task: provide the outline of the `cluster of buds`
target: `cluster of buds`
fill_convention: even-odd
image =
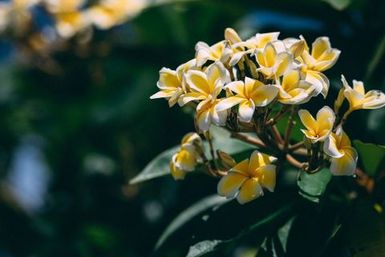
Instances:
[[[365,92],[363,83],[354,80],[352,89],[342,75],[342,87],[335,102],[334,110],[327,106],[320,109],[315,118],[307,111],[298,107],[320,95],[326,98],[329,90],[329,80],[323,72],[333,66],[340,55],[340,51],[332,47],[328,37],[317,38],[310,48],[303,37],[278,40],[279,32],[257,34],[243,41],[233,29],[229,28],[225,30],[225,39],[211,46],[203,42],[197,42],[195,58],[181,65],[175,71],[164,67],[160,71],[160,78],[157,85],[160,91],[150,97],[167,99],[170,107],[177,103],[181,106],[188,105],[196,109],[195,122],[197,131],[209,141],[213,160],[221,160],[221,154],[215,155],[209,134],[210,125],[223,127],[231,132],[231,136],[254,145],[259,149],[253,152],[250,158],[233,165],[224,170],[219,166],[217,161],[205,163],[210,173],[222,177],[218,185],[218,194],[228,197],[236,197],[240,203],[248,202],[263,194],[262,188],[274,191],[277,166],[272,164],[273,161],[281,162],[285,159],[292,165],[309,173],[315,173],[330,163],[330,171],[335,175],[351,175],[355,172],[357,160],[357,152],[351,145],[350,139],[344,131],[343,126],[348,116],[352,111],[362,109],[376,109],[385,106],[385,94],[376,90]],[[190,171],[199,160],[195,162],[189,159],[192,154],[182,158],[185,154],[177,153],[170,162],[174,175],[176,166],[183,171],[182,161],[190,165],[184,165],[186,171]],[[301,130],[305,136],[302,142],[293,142],[291,136],[297,114],[305,128]],[[276,126],[279,121],[288,115],[285,131],[281,133]],[[346,98],[350,107],[342,114],[340,108]],[[272,157],[260,152],[266,150],[274,153],[278,158]],[[208,160],[201,150],[200,161]],[[254,132],[255,136],[250,135],[242,132]]]
[[[7,33],[17,37],[22,37],[26,35],[36,38],[42,37],[42,40],[49,41],[52,36],[48,28],[53,27],[60,38],[69,38],[80,32],[87,32],[93,26],[102,29],[107,29],[120,24],[135,16],[148,5],[148,0],[101,0],[97,1],[77,0],[12,0],[8,2],[0,2],[0,33]],[[40,24],[44,20],[48,24]]]

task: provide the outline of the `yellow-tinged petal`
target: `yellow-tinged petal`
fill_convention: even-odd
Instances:
[[[302,109],[298,111],[298,114],[300,118],[303,125],[309,130],[314,131],[318,129],[318,125],[316,121],[310,113],[309,111]]]
[[[162,68],[159,72],[159,76],[160,74],[159,80],[157,84],[160,89],[173,87],[171,88],[176,88],[181,86],[181,82],[178,78],[176,71],[172,70],[168,68]]]
[[[327,130],[330,131],[333,127],[335,120],[335,116],[334,112],[330,107],[326,106],[325,106],[319,110],[316,117],[319,131]]]
[[[198,126],[201,131],[208,131],[211,124],[210,114],[210,110],[205,110],[197,112],[197,124]]]
[[[382,92],[378,90],[372,90],[365,94],[365,97],[363,105],[362,104],[363,109],[377,109],[381,108],[385,106],[385,94]]]
[[[329,81],[327,77],[323,74],[321,72],[309,70],[306,70],[306,72],[305,81],[306,81],[315,87],[315,95],[317,95],[320,93],[326,98],[329,88]]]
[[[339,176],[344,175],[352,175],[355,173],[357,162],[358,155],[355,149],[351,147],[347,149],[344,149],[344,155],[340,158],[332,158],[331,163],[330,169],[333,175]]]
[[[225,31],[224,35],[225,39],[229,41],[232,44],[241,42],[242,40],[239,36],[237,32],[234,29],[230,28],[226,28]]]
[[[243,81],[236,81],[228,83],[225,87],[229,89],[235,93],[242,97],[246,97],[245,94],[245,85]]]
[[[365,89],[362,81],[353,80],[353,90],[358,92],[360,94],[365,95]]]
[[[184,179],[186,175],[186,171],[184,171],[176,167],[172,159],[169,164],[170,166],[170,170],[171,174],[175,180],[180,180]]]
[[[244,174],[246,176],[248,176],[249,172],[248,174],[249,164],[249,159],[246,159],[242,161],[234,166],[231,170],[232,171],[233,171]]]
[[[276,58],[277,54],[275,49],[273,45],[270,43],[268,44],[267,44],[264,50],[264,66],[270,67],[274,66],[275,62],[276,62]]]
[[[250,100],[245,100],[247,101],[243,101],[239,106],[239,117],[240,121],[245,122],[250,122],[253,116],[255,110],[255,106],[254,102]]]
[[[227,197],[227,198],[234,197],[242,185],[247,179],[247,177],[239,173],[235,172],[229,172],[229,173],[221,178],[217,186],[217,190],[219,195]]]
[[[336,136],[334,133],[331,133],[326,139],[323,146],[323,149],[326,154],[333,158],[341,158],[344,154],[344,152],[341,152],[338,146],[338,144]]]
[[[277,159],[277,158],[274,157],[260,152],[257,150],[255,150],[251,155],[250,159],[249,166],[248,170],[252,172],[258,169],[259,167],[267,165],[271,163]]]
[[[276,183],[276,166],[274,165],[269,165],[271,164],[260,167],[256,172],[260,174],[259,180],[258,180],[261,186],[267,189],[271,192],[274,192],[275,187]]]
[[[319,37],[313,42],[312,47],[312,55],[315,59],[319,59],[325,52],[331,48],[330,42],[328,37]]]
[[[210,90],[211,89],[208,83],[206,74],[203,72],[195,70],[189,70],[186,74],[186,81],[190,88],[204,95],[207,95],[211,93]]]
[[[257,179],[251,178],[244,182],[240,190],[238,196],[237,194],[237,199],[240,204],[244,204],[253,200],[262,195],[263,195],[263,191],[262,188],[258,182]]]
[[[216,110],[219,111],[223,111],[231,108],[242,102],[246,101],[245,98],[234,96],[230,97],[229,97],[222,100],[216,105]]]

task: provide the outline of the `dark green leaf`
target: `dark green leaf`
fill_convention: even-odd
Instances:
[[[212,252],[216,250],[217,246],[223,243],[223,241],[219,240],[204,240],[206,241],[202,241],[190,247],[188,252],[187,257],[197,257],[202,256],[208,253]]]
[[[302,170],[298,179],[297,184],[299,188],[299,191],[300,195],[309,200],[318,203],[320,198],[324,192],[332,176],[330,171],[328,170],[330,169],[322,169],[322,170],[314,174],[309,174],[303,171]]]
[[[385,146],[378,145],[367,143],[363,143],[362,141],[356,140],[353,143],[359,154],[359,161],[360,159],[362,164],[365,172],[366,173],[371,176],[375,176],[379,168],[379,167],[385,156]]]
[[[191,220],[194,217],[209,209],[222,204],[228,201],[226,198],[216,195],[205,197],[205,198],[192,205],[177,216],[168,226],[160,237],[156,244],[155,249],[157,249],[166,241],[168,237],[172,234],[187,222]]]
[[[143,169],[141,173],[132,179],[130,180],[130,184],[134,184],[155,178],[170,174],[169,163],[173,155],[174,154],[178,151],[179,147],[180,146],[176,146],[163,152],[156,157]]]
[[[375,212],[373,208],[373,204],[369,201],[362,201],[357,204],[349,217],[349,221],[347,225],[346,235],[349,241],[349,247],[351,250],[353,257],[385,257],[385,220],[384,216]]]

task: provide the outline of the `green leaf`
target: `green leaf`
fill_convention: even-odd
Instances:
[[[190,247],[188,252],[187,257],[197,257],[202,256],[208,253],[215,251],[218,246],[219,245],[223,243],[223,241],[221,240],[206,240],[204,241],[198,242],[198,243]]]
[[[366,174],[373,177],[375,176],[385,156],[385,146],[372,144],[363,142],[356,139],[353,143],[359,154],[359,159],[361,162],[363,166],[363,168]]]
[[[298,176],[297,184],[299,188],[299,194],[310,201],[318,203],[320,198],[323,194],[332,176],[330,170],[325,168],[318,172],[314,174],[309,174],[303,171],[301,171],[299,178]]]
[[[323,0],[328,3],[334,8],[340,11],[345,9],[346,8],[351,4],[351,0]]]
[[[385,257],[385,218],[383,214],[379,214],[374,211],[372,201],[365,200],[361,200],[350,213],[346,227],[346,237],[348,241],[349,248],[353,254],[350,256],[357,257]]]
[[[210,132],[213,138],[214,147],[231,155],[234,154],[242,152],[248,150],[257,148],[254,146],[244,142],[237,139],[231,138],[231,133],[225,129],[224,129],[220,127],[213,126],[210,128]],[[208,152],[206,156],[210,156]]]
[[[206,197],[196,203],[192,205],[177,216],[169,225],[165,230],[156,243],[155,250],[159,248],[168,238],[171,235],[182,226],[189,221],[194,217],[209,209],[220,205],[225,203],[229,201],[229,200],[223,197],[216,195],[213,195]]]
[[[140,174],[131,179],[129,183],[132,185],[138,183],[155,178],[170,174],[169,163],[172,157],[178,150],[180,146],[176,146],[163,152],[157,156],[144,168]]]
[[[170,174],[169,163],[172,157],[178,150],[180,146],[179,145],[171,148],[163,152],[154,158],[137,176],[130,180],[131,185],[152,179]],[[248,144],[236,139],[230,138],[230,133],[223,128],[215,127],[214,126],[209,130],[214,138],[214,147],[226,152],[231,155],[235,154],[251,149],[255,148],[255,146]],[[206,155],[210,160],[209,148],[207,142],[204,145],[206,151]]]

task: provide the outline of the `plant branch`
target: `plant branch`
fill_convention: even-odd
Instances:
[[[265,143],[258,138],[254,137],[239,133],[235,132],[231,132],[231,137],[234,138],[241,140],[248,143],[252,144],[261,148],[268,148]]]

